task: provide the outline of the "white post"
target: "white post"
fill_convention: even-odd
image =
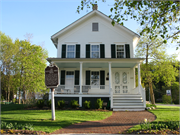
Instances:
[[[82,63],[84,62],[80,62],[80,93],[78,94],[82,94]]]
[[[113,96],[112,83],[112,79],[111,75],[112,77],[111,68],[111,62],[109,62],[109,90],[111,97],[111,110],[113,107]]]
[[[79,99],[79,104],[80,106],[78,107],[82,107],[82,96],[80,96]]]
[[[138,63],[138,81],[139,93],[141,93],[140,90],[141,81],[140,68],[140,63]]]
[[[54,97],[54,93],[55,89],[53,88],[51,88],[51,103],[52,117],[53,122],[55,119],[55,110]]]

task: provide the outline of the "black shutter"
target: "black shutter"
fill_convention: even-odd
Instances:
[[[86,44],[86,58],[90,58],[90,44]]]
[[[100,72],[100,85],[105,85],[105,72],[106,71],[102,70]]]
[[[80,44],[76,44],[76,58],[80,58]]]
[[[62,58],[66,58],[66,44],[63,44],[62,47]]]
[[[126,58],[130,58],[130,49],[129,44],[125,44],[125,46]]]
[[[86,85],[90,85],[90,71],[86,71]]]
[[[115,44],[111,44],[111,58],[116,58],[116,55]]]
[[[100,44],[100,58],[105,58],[105,49],[104,44]]]
[[[75,85],[79,85],[79,71],[77,69],[75,72]]]
[[[61,83],[59,84],[64,85],[65,85],[65,70],[61,70]]]

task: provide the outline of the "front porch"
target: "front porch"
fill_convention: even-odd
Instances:
[[[141,102],[143,101],[143,105],[144,107],[145,96],[141,85],[140,76],[140,64],[144,59],[137,58],[121,59],[106,59],[108,58],[100,59],[70,59],[48,58],[48,62],[53,62],[59,67],[60,73],[60,85],[55,90],[54,97],[79,97],[79,103],[82,108],[82,97],[108,97],[111,102],[111,108],[114,108],[117,104],[117,100],[114,100],[114,97],[118,95],[133,95],[139,95],[137,99],[142,99]],[[136,87],[135,76],[135,68],[138,67],[138,87]]]

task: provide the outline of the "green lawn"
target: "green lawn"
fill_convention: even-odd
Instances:
[[[10,122],[12,123],[17,122],[18,124],[29,123],[33,124],[34,130],[39,131],[43,131],[51,133],[52,132],[66,126],[76,123],[78,123],[86,121],[90,121],[101,120],[106,118],[113,114],[112,113],[111,111],[107,112],[99,111],[92,111],[72,110],[56,110],[55,113],[56,119],[55,121],[51,121],[51,110],[23,110],[23,105],[19,105],[15,104],[16,105],[10,104],[8,105],[2,105],[1,108],[1,120],[6,122]]]
[[[160,122],[175,121],[179,121],[180,113],[180,107],[172,106],[163,106],[157,105],[157,109],[151,110],[148,111],[151,112],[155,115],[156,115],[157,119],[154,121],[152,122],[155,123]],[[140,125],[137,125],[133,127],[129,130],[138,130],[140,129]]]

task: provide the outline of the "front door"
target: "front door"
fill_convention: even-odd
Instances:
[[[73,93],[74,91],[74,71],[67,71],[66,74],[65,87],[66,92],[69,93]]]
[[[113,83],[112,81],[113,85],[113,93],[116,94],[128,94],[128,86],[129,88],[128,83],[128,76],[129,78],[128,73],[127,71],[114,71],[112,76],[113,80],[112,78]]]

